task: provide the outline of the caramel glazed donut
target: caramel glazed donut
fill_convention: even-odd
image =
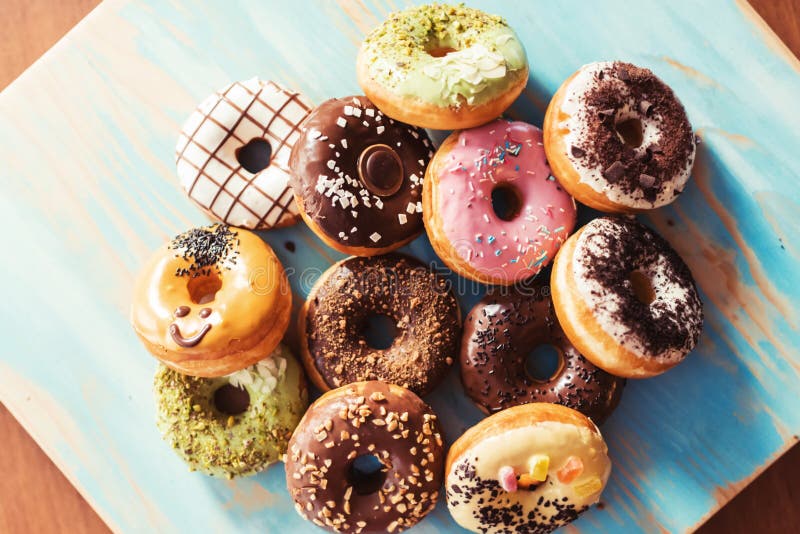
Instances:
[[[355,383],[326,393],[311,406],[297,427],[290,441],[286,462],[286,479],[290,494],[300,515],[329,531],[352,533],[381,532],[399,532],[414,525],[435,507],[443,478],[444,451],[439,422],[432,409],[413,393],[396,385],[373,381]],[[380,470],[371,473],[358,470],[357,458],[374,456],[381,464]]]
[[[131,321],[135,331],[148,350],[168,367],[185,374],[201,377],[219,377],[249,367],[266,357],[277,347],[289,324],[292,296],[283,267],[271,248],[254,233],[242,229],[234,230],[225,225],[214,225],[209,227],[195,228],[177,236],[156,252],[142,270],[134,285]]]
[[[681,258],[662,237],[638,222],[617,217],[603,217],[592,221],[573,234],[565,243],[556,258],[551,277],[554,307],[562,328],[569,339],[582,354],[596,365],[617,376],[640,378],[657,375],[680,363],[697,344],[703,325],[703,309],[691,272]]]
[[[604,212],[634,212],[656,208],[670,203],[682,192],[690,176],[696,152],[695,138],[684,108],[671,89],[649,70],[621,62],[600,62],[583,66],[559,88],[548,106],[544,121],[544,140],[547,157],[554,174],[564,188],[579,202]]]
[[[451,447],[446,460],[445,485],[448,508],[455,521],[463,527],[474,532],[546,534],[574,520],[592,504],[597,502],[610,474],[611,466],[605,442],[595,424],[579,412],[557,404],[533,403],[512,407],[484,419],[461,436]]]
[[[626,380],[605,372],[584,358],[565,336],[554,313],[548,287],[540,283],[528,289],[533,294],[524,294],[514,291],[489,294],[473,307],[466,319],[462,336],[461,355],[461,378],[465,391],[485,413],[493,413],[515,405],[533,402],[557,403],[581,412],[598,424],[603,423],[619,403]],[[542,381],[530,376],[526,370],[526,358],[530,349],[549,343],[559,352],[559,368],[549,379]]]
[[[425,395],[441,382],[458,351],[461,318],[457,300],[444,278],[438,276],[416,259],[397,254],[369,258],[352,257],[335,264],[324,273],[312,289],[298,317],[302,359],[309,378],[322,391],[363,380],[382,380],[403,386],[420,395]],[[386,315],[395,323],[398,333],[391,346],[383,350],[370,347],[363,334],[369,316]]]
[[[425,131],[388,118],[363,95],[327,100],[314,110],[303,125],[303,132],[294,146],[290,161],[292,172],[291,183],[301,215],[313,232],[328,245],[345,254],[368,256],[386,253],[412,241],[422,230],[422,182],[427,164],[433,154],[431,144]]]

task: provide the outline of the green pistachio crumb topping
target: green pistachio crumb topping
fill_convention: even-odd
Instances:
[[[495,97],[501,93],[523,73],[527,63],[524,50],[516,35],[503,18],[461,5],[428,4],[414,7],[394,13],[365,39],[361,52],[371,77],[390,90],[404,96],[413,96],[440,106],[478,105]]]
[[[223,413],[215,405],[214,394],[219,388],[231,383],[230,377],[204,378],[186,376],[161,365],[155,375],[154,384],[158,414],[157,423],[165,439],[188,464],[191,471],[198,470],[210,475],[231,478],[235,476],[254,474],[279,459],[285,454],[289,438],[307,408],[307,393],[301,367],[285,347],[279,346],[268,358],[284,359],[286,363],[272,368],[281,368],[281,374],[275,377],[275,387],[268,391],[248,384],[243,386],[249,396],[249,405],[244,412],[234,415]]]

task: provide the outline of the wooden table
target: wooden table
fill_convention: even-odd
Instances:
[[[0,405],[0,434],[5,440],[0,460],[0,532],[104,532],[109,530],[68,481],[2,405]],[[796,446],[779,460],[700,529],[702,533],[794,532],[800,530],[800,509],[796,506],[800,499],[800,446]],[[0,13],[0,90],[6,86],[97,4],[97,0],[61,0],[57,3],[46,0],[0,0]],[[800,0],[751,0],[754,7],[795,54],[800,56]]]

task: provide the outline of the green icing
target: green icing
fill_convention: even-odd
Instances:
[[[471,105],[479,105],[495,97],[507,89],[510,83],[518,78],[527,63],[524,49],[513,31],[502,18],[460,5],[456,6],[432,4],[410,8],[393,14],[367,37],[362,46],[362,52],[371,76],[384,86],[403,96],[414,96],[439,106],[457,106],[465,101]],[[455,51],[441,57],[434,57],[428,52],[437,49],[451,49]]]
[[[275,365],[257,365],[228,377],[212,378],[201,378],[186,376],[161,365],[153,379],[158,413],[157,423],[165,438],[189,465],[191,470],[199,470],[213,476],[228,477],[253,474],[280,459],[285,452],[292,433],[307,408],[307,394],[301,367],[285,347],[279,346],[271,356]],[[215,390],[232,382],[244,387],[250,396],[250,405],[243,413],[233,416],[221,412],[215,407],[213,399]],[[249,373],[253,379],[247,379],[243,373]]]

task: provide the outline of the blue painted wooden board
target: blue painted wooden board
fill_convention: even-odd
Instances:
[[[202,97],[230,81],[259,75],[302,90],[317,101],[358,92],[353,61],[362,35],[395,7],[394,2],[291,2],[187,0],[119,1],[107,1],[0,96],[0,218],[4,256],[0,269],[5,284],[0,315],[0,397],[114,530],[217,531],[313,531],[292,510],[279,465],[253,478],[222,482],[189,471],[161,440],[155,427],[150,381],[156,365],[135,338],[127,322],[131,280],[149,252],[177,232],[206,220],[182,194],[174,176],[173,149],[179,125]],[[496,2],[473,0],[469,4],[506,16],[521,36],[530,58],[531,79],[511,115],[539,125],[548,98],[568,75],[581,64],[600,59],[622,59],[650,67],[676,89],[702,139],[693,181],[676,203],[645,218],[677,247],[696,275],[706,305],[706,328],[699,347],[685,363],[659,378],[629,383],[618,410],[603,428],[615,466],[601,508],[586,513],[573,527],[580,531],[681,531],[694,528],[795,441],[800,430],[800,336],[795,302],[800,298],[800,193],[796,184],[800,173],[800,65],[747,6],[726,2],[604,2],[602,8],[579,2]],[[292,283],[297,295],[305,295],[321,269],[338,257],[300,226],[264,235],[293,274]],[[445,385],[430,397],[451,441],[481,416],[463,396],[454,370]],[[419,533],[455,529],[443,505],[416,529]],[[436,260],[423,236],[407,249],[426,260]],[[288,239],[301,244],[294,254],[282,246]]]

